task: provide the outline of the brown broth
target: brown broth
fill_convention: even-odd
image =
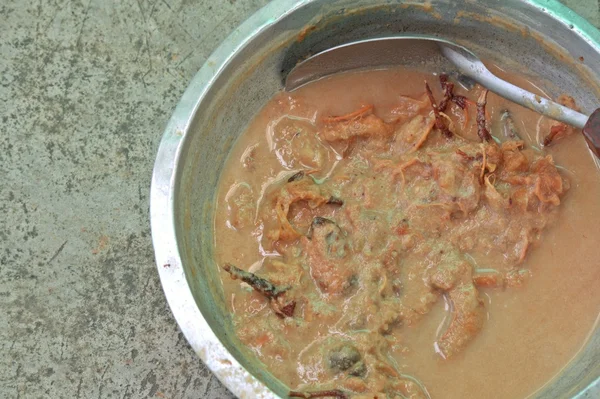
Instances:
[[[541,239],[528,253],[523,266],[531,272],[531,277],[520,287],[479,289],[487,311],[487,320],[476,338],[459,354],[447,360],[442,359],[434,348],[438,329],[448,315],[442,299],[416,324],[403,326],[394,333],[402,343],[403,350],[392,352],[400,371],[421,381],[432,398],[516,398],[530,395],[556,376],[580,350],[594,327],[600,310],[600,297],[596,291],[600,275],[600,262],[595,253],[594,241],[600,236],[600,224],[596,221],[600,212],[600,175],[581,135],[577,134],[563,139],[543,152],[552,155],[556,163],[566,170],[561,174],[569,180],[571,187],[564,196],[555,222],[543,232]],[[415,98],[423,95],[423,80],[428,79],[438,99],[442,97],[436,77],[404,68],[342,74],[315,82],[291,94],[280,93],[262,109],[235,145],[220,180],[215,223],[215,251],[217,264],[232,263],[245,270],[259,270],[259,262],[275,249],[264,245],[266,233],[255,216],[258,201],[266,183],[282,177],[286,178],[299,169],[308,169],[311,165],[282,166],[281,159],[293,159],[270,150],[272,121],[290,114],[313,121],[331,115],[343,115],[365,104],[374,104],[376,114],[384,118],[398,102],[399,94]],[[333,326],[336,320],[327,320],[297,332],[293,322],[272,317],[268,322],[273,332],[289,343],[289,347],[277,349],[272,336],[266,336],[260,345],[250,345],[258,357],[274,375],[293,388],[317,387],[323,375],[323,365],[317,360],[309,371],[300,356],[302,348],[328,334],[340,334]],[[489,93],[488,110],[491,120],[497,121],[503,109],[509,109],[527,145],[536,147],[551,125],[549,120]],[[226,296],[235,320],[247,323],[255,319],[248,314],[271,314],[267,301],[260,295],[243,288],[223,272],[222,276]],[[253,213],[252,222],[237,229],[233,228],[232,215],[232,201],[250,194],[255,205],[244,211]],[[516,84],[542,94],[538,88],[523,78],[495,71]],[[476,140],[476,128],[472,122],[464,135]],[[252,168],[243,167],[247,163],[252,161]],[[476,258],[480,262],[485,259],[483,255]],[[471,120],[476,118],[472,107]],[[247,337],[240,332],[242,341]]]

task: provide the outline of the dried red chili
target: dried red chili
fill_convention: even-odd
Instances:
[[[437,129],[441,131],[444,136],[450,138],[454,135],[452,133],[445,124],[441,116],[436,102],[430,87],[426,81],[425,86],[427,94],[434,112],[435,120],[435,125]]]
[[[488,142],[492,141],[492,137],[488,130],[486,126],[486,113],[485,108],[487,104],[487,97],[488,91],[486,88],[481,94],[477,102],[477,119],[478,135],[482,141]]]

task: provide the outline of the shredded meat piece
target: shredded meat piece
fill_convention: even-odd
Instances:
[[[555,166],[551,156],[548,156],[535,162],[532,168],[532,172],[536,174],[534,192],[538,199],[543,203],[549,203],[555,206],[560,205],[560,195],[564,193],[563,180]]]
[[[505,278],[505,282],[507,287],[521,287],[524,283],[531,275],[530,271],[522,269],[520,270],[514,270],[508,273]]]
[[[280,228],[271,234],[274,241],[290,241],[302,236],[291,224],[288,219],[288,215],[292,204],[301,201],[307,201],[312,208],[327,204],[331,198],[331,195],[324,194],[318,186],[313,183],[311,179],[303,179],[290,182],[282,188],[276,200],[276,212]]]
[[[505,286],[505,280],[503,274],[497,271],[488,271],[486,272],[478,272],[473,275],[473,282],[476,287],[491,288],[499,288]]]
[[[345,234],[341,229],[334,221],[327,219],[318,217],[313,220],[309,236],[301,239],[302,246],[307,256],[308,262],[310,266],[311,274],[323,292],[333,294],[341,294],[351,286],[352,268],[348,266],[345,260],[348,254],[347,244]]]
[[[501,147],[503,161],[505,170],[512,172],[526,172],[529,168],[529,161],[525,155],[520,151],[523,147],[523,142],[519,141],[504,142]]]
[[[509,151],[522,150],[525,146],[524,141],[520,140],[513,140],[515,141],[511,141],[503,142],[501,146],[502,151]]]
[[[498,210],[505,209],[509,207],[510,203],[509,199],[504,197],[503,195],[499,193],[494,184],[496,177],[494,174],[490,174],[484,177],[485,186],[484,194],[488,203],[494,208]]]
[[[472,281],[462,281],[455,287],[447,292],[453,307],[453,315],[452,320],[447,330],[438,342],[438,346],[445,358],[450,358],[462,350],[479,332],[482,329],[485,318],[485,308]]]
[[[473,170],[446,159],[435,160],[434,165],[434,178],[438,183],[441,190],[438,199],[441,203],[447,204],[452,211],[458,210],[466,215],[478,207],[480,200],[481,186]]]
[[[511,204],[517,206],[520,210],[526,211],[530,209],[538,203],[544,207],[560,205],[560,197],[568,190],[568,184],[559,173],[553,161],[552,157],[550,155],[538,159],[530,166],[527,160],[527,170],[525,161],[520,161],[518,169],[514,170],[513,164],[510,157],[507,165],[513,167],[512,171],[507,166],[500,176],[503,181],[515,187],[511,191]]]
[[[434,269],[430,279],[430,284],[434,287],[444,291],[450,291],[461,277],[469,272],[471,266],[464,261],[447,260],[442,262]]]
[[[405,96],[399,96],[398,105],[391,110],[387,116],[383,118],[387,123],[398,123],[413,118],[427,108],[429,104],[429,100],[424,92],[421,98],[417,99]]]
[[[417,151],[425,142],[435,123],[435,119],[431,117],[425,117],[421,115],[417,115],[408,122],[401,125],[396,132],[394,147],[395,152],[400,153],[409,152],[409,153]]]
[[[451,253],[443,257],[432,271],[429,281],[431,286],[446,293],[452,305],[452,320],[446,331],[437,343],[444,357],[448,358],[459,352],[475,337],[482,327],[485,314],[485,309],[473,282],[472,271],[472,266],[467,262],[458,258],[457,254]]]
[[[395,167],[392,172],[392,177],[396,178],[396,176],[400,175],[404,186],[407,182],[405,171],[410,168],[414,167],[418,167],[414,173],[416,176],[429,178],[431,174],[430,164],[426,163],[422,161],[417,158],[413,158]]]
[[[366,107],[342,117],[326,118],[324,121],[324,125],[320,132],[320,136],[327,142],[332,142],[362,137],[379,138],[388,138],[393,132],[393,127],[387,124],[380,118],[373,114],[373,107]]]

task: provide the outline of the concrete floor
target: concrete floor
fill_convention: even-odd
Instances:
[[[184,88],[214,47],[236,26],[268,0],[4,0],[0,2],[0,116],[2,130],[0,150],[0,398],[232,398],[191,351],[171,315],[164,298],[154,266],[148,219],[148,196],[152,166],[162,131]],[[596,0],[571,0],[570,4],[597,24],[600,17]]]

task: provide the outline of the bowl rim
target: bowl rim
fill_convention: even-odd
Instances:
[[[213,374],[238,398],[279,398],[270,389],[251,374],[229,353],[212,330],[196,304],[185,275],[176,236],[175,200],[179,175],[178,165],[185,139],[189,132],[196,113],[211,86],[232,60],[241,50],[264,31],[300,8],[317,0],[274,0],[257,11],[237,28],[215,49],[189,83],[166,126],[160,142],[153,170],[150,192],[150,213],[151,231],[157,269],[165,296],[177,323],[190,345]],[[600,31],[585,19],[557,0],[519,0],[539,9],[553,18],[567,25],[584,40],[600,50]],[[590,385],[600,386],[600,377]]]

